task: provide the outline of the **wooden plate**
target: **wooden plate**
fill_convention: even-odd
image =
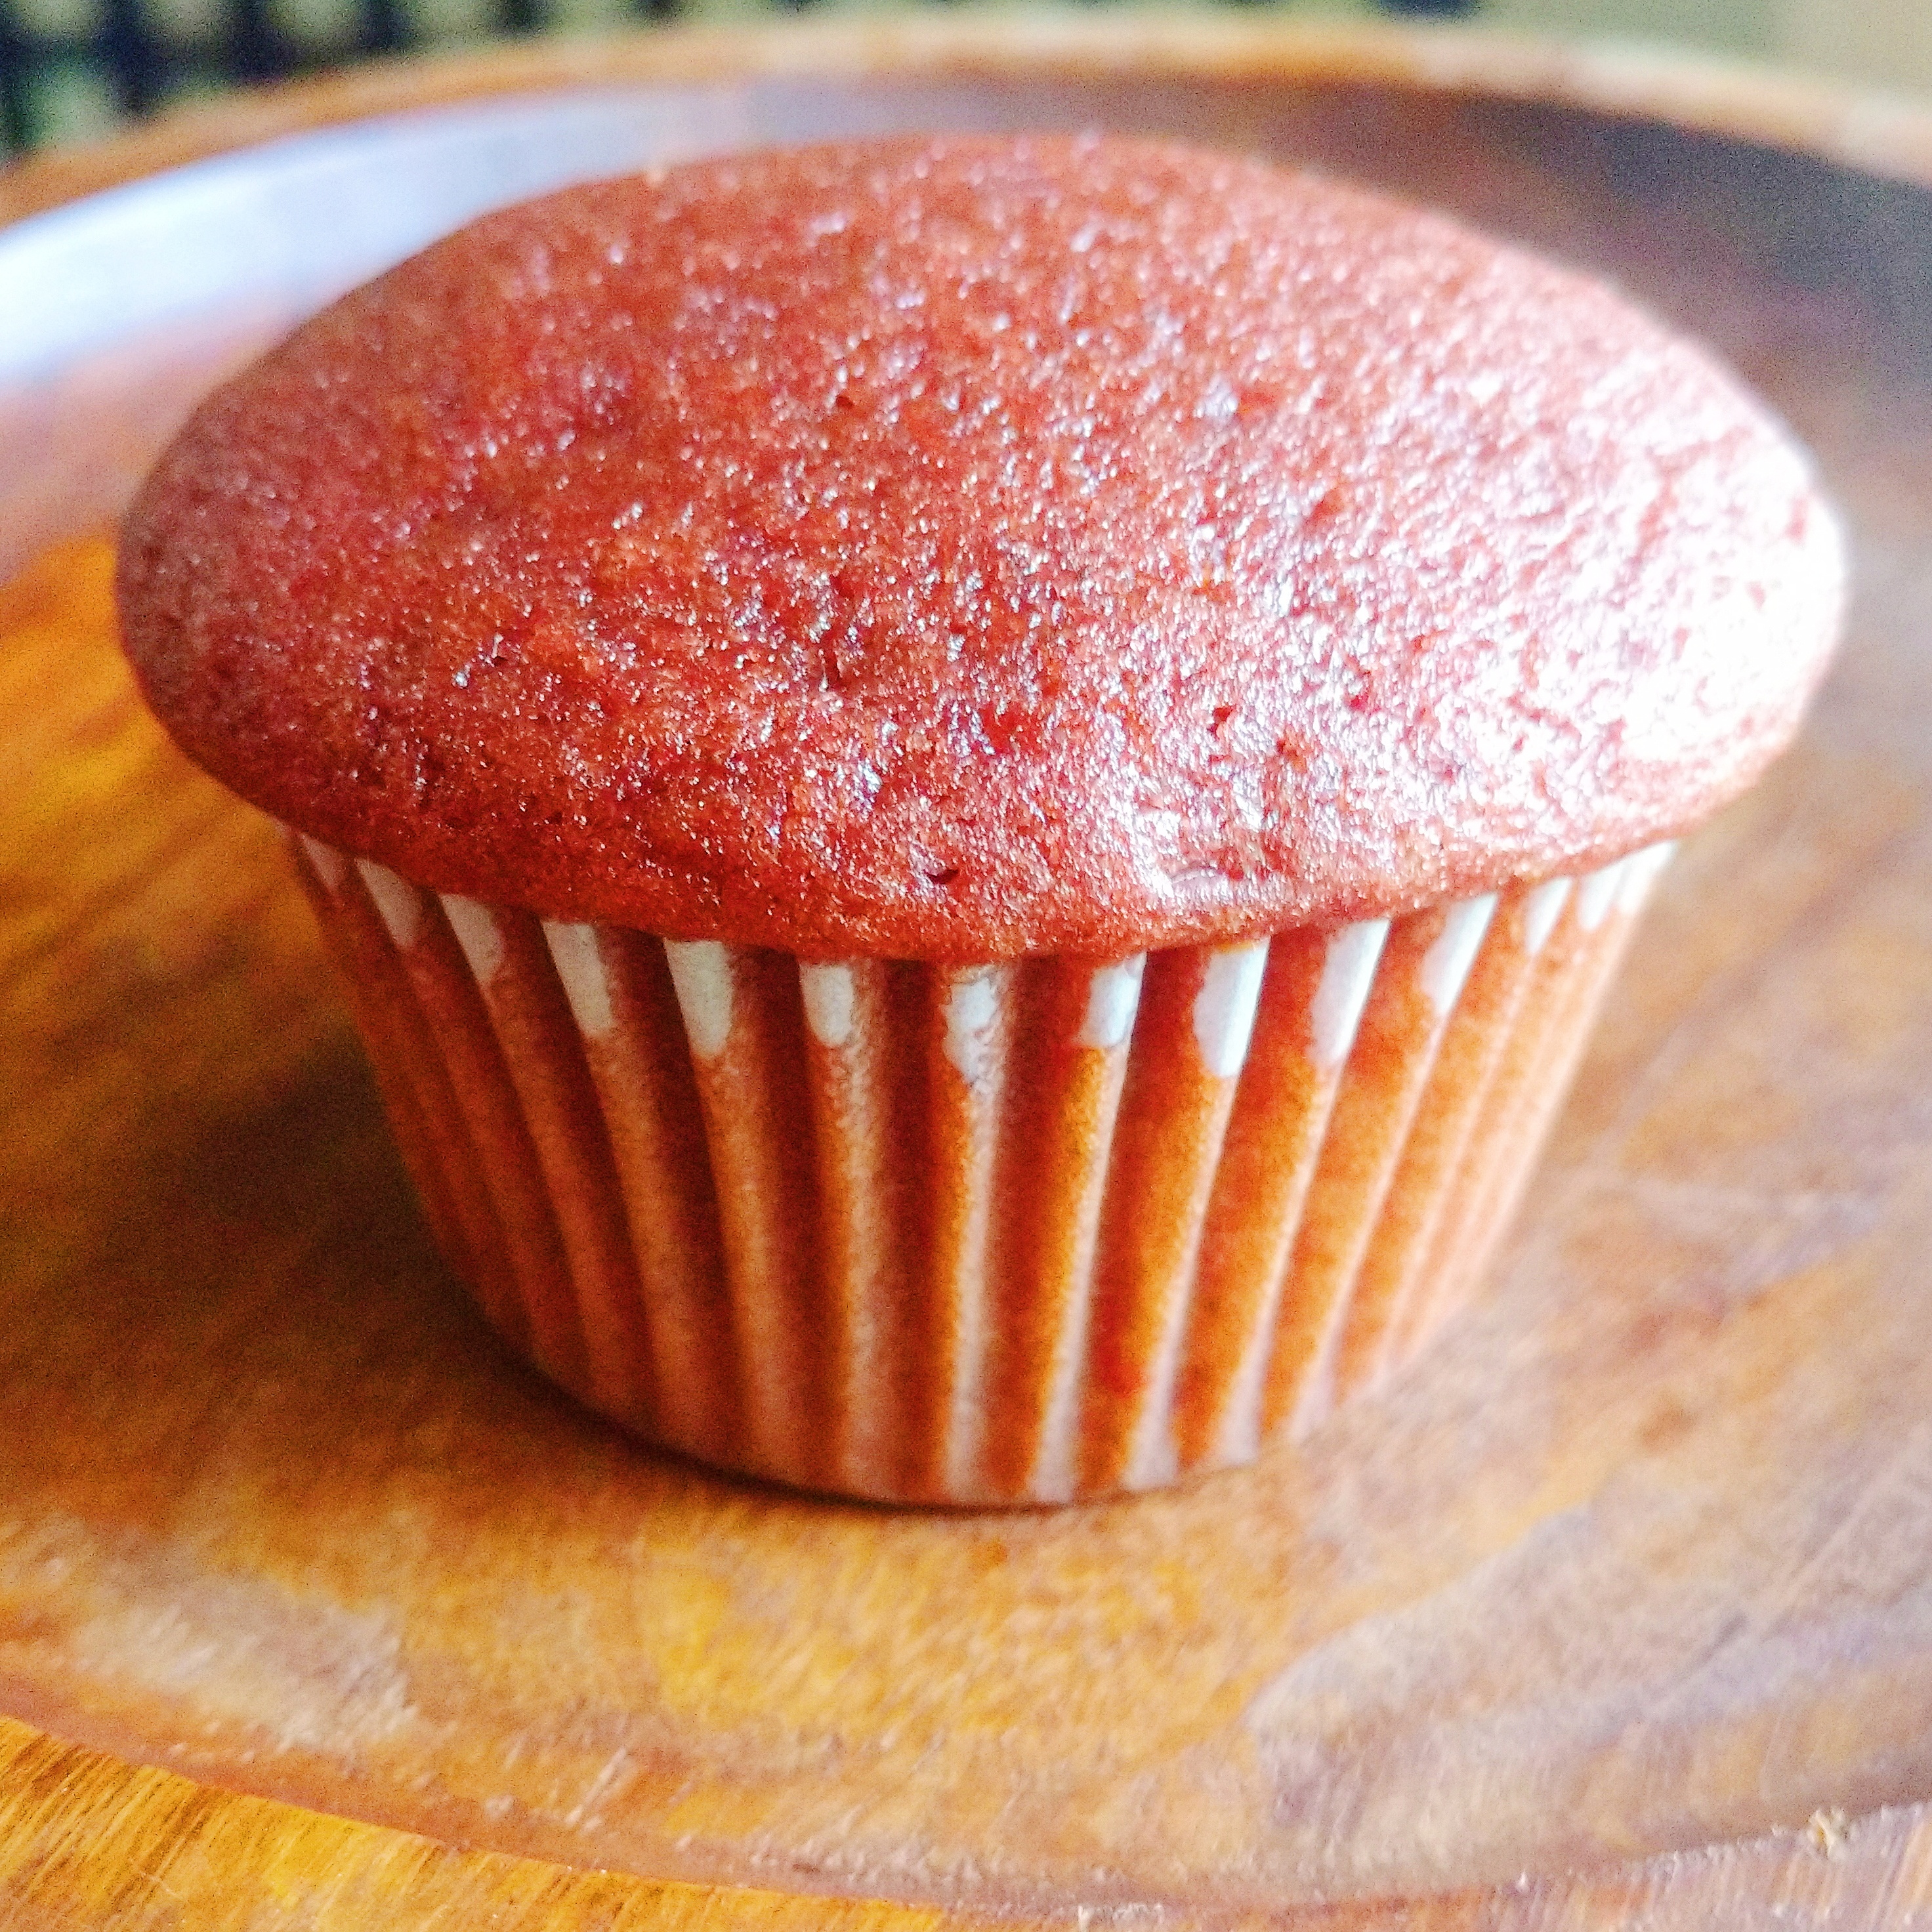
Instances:
[[[1798,86],[1430,36],[1351,35],[1206,19],[1165,26],[934,21],[528,50],[273,96],[0,181],[0,205],[30,219],[0,238],[0,1918],[26,1926],[724,1924],[1868,1924],[1932,1900],[1932,128]],[[1852,643],[1802,746],[1747,804],[1691,842],[1648,923],[1492,1294],[1414,1372],[1296,1454],[1164,1497],[1071,1513],[944,1516],[842,1508],[731,1484],[624,1443],[510,1364],[466,1308],[424,1241],[310,927],[263,825],[178,764],[132,700],[107,633],[100,525],[194,394],[296,315],[476,208],[567,177],[720,146],[865,128],[1097,124],[1172,134],[1320,164],[1430,198],[1610,274],[1731,355],[1812,441],[1858,537]],[[62,196],[231,144],[415,102],[436,110],[306,134],[60,206]],[[1862,146],[1897,179],[1827,159]]]

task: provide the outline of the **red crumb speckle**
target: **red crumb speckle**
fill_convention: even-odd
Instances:
[[[192,755],[274,813],[424,884],[560,914],[823,955],[938,957],[1118,951],[1399,909],[1603,858],[1679,829],[1743,787],[1791,734],[1834,634],[1838,544],[1798,451],[1723,371],[1602,288],[1380,197],[1232,158],[1118,141],[906,141],[751,155],[574,190],[483,220],[334,306],[204,406],[144,488],[126,526],[121,583],[127,641],[154,705]]]

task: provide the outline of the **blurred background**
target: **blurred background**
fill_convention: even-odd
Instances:
[[[101,138],[132,118],[232,86],[392,53],[454,46],[505,35],[604,30],[628,23],[674,19],[740,19],[806,8],[848,10],[920,4],[920,0],[0,0],[0,140],[6,153]],[[1932,0],[1271,0],[1283,12],[1336,17],[1453,16],[1505,30],[1665,42],[1788,64],[1865,83],[1932,93]],[[1193,0],[1198,5],[1255,4],[1255,0]]]

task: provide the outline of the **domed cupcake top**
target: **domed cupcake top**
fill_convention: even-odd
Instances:
[[[481,220],[338,303],[206,404],[148,480],[126,525],[121,587],[128,644],[153,704],[188,752],[239,791],[300,827],[427,884],[554,914],[827,956],[992,958],[1051,950],[1106,954],[1389,911],[1596,862],[1682,828],[1746,785],[1790,735],[1832,644],[1840,592],[1838,541],[1798,451],[1714,362],[1595,284],[1378,196],[1226,157],[1112,140],[968,139],[857,145],[736,157],[572,190]]]

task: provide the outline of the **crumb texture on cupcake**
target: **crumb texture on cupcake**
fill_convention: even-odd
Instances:
[[[1790,735],[1831,646],[1840,598],[1839,541],[1799,452],[1723,370],[1601,286],[1378,196],[1230,158],[1112,140],[970,139],[830,147],[719,160],[571,191],[483,220],[337,304],[206,404],[147,483],[126,526],[121,584],[127,640],[153,704],[191,755],[292,825],[428,886],[553,916],[823,958],[994,958],[1057,951],[1106,956],[1379,916],[1590,866],[1678,831],[1744,787]]]

